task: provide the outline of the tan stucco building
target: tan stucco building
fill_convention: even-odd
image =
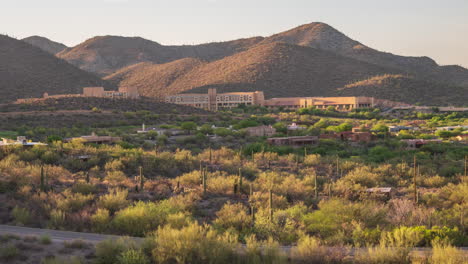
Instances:
[[[293,109],[291,110],[302,108],[315,107],[318,109],[325,109],[332,105],[338,111],[350,111],[357,108],[368,108],[374,106],[374,97],[289,97],[287,98],[274,98],[266,100],[264,106],[270,108],[276,108]]]
[[[88,97],[96,97],[115,98],[134,99],[138,99],[139,95],[138,90],[134,87],[119,87],[119,91],[106,91],[105,92],[104,87],[84,87],[83,90],[83,96]]]
[[[236,107],[242,104],[247,105],[251,105],[264,106],[270,108],[281,108],[293,110],[302,108],[315,107],[319,109],[325,109],[331,105],[338,111],[350,111],[357,108],[369,108],[375,105],[373,97],[292,97],[265,99],[262,91],[248,92],[217,93],[216,89],[209,89],[207,94],[181,94],[166,96],[165,101],[168,103],[180,104],[215,111],[222,108],[231,108]]]
[[[264,96],[263,92],[258,91],[252,92],[244,92],[222,93],[217,93],[216,89],[209,89],[207,94],[181,94],[166,96],[165,100],[167,103],[171,103],[184,105],[215,111],[222,108],[230,108],[237,107],[240,105],[264,105]]]

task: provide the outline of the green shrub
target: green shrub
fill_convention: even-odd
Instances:
[[[452,246],[445,240],[440,240],[438,239],[433,241],[433,248],[432,253],[429,260],[431,264],[451,264],[466,263],[468,262],[468,258],[463,250],[456,248]]]
[[[129,250],[123,252],[118,258],[118,264],[149,264],[150,262],[148,257],[144,254],[142,250],[129,249]]]
[[[321,241],[316,238],[308,236],[303,236],[298,242],[297,246],[293,248],[291,252],[291,256],[295,263],[341,263],[344,257],[346,252],[342,249],[337,247],[331,248],[333,247],[322,246]]]
[[[355,256],[356,263],[365,264],[407,264],[411,263],[409,255],[410,249],[406,248],[394,247],[376,246],[378,247],[371,247],[364,249],[358,250]]]
[[[12,211],[12,216],[14,220],[15,224],[20,225],[27,225],[30,221],[30,217],[31,219],[30,213],[28,209],[15,206],[13,210]]]
[[[201,263],[232,263],[235,256],[234,253],[237,247],[237,237],[227,234],[218,235],[213,229],[207,226],[200,226],[195,223],[181,229],[174,229],[168,226],[158,228],[153,237],[154,241],[154,247],[152,251],[152,256],[157,263],[190,263],[194,264]]]
[[[113,213],[121,209],[126,207],[129,203],[127,199],[128,194],[128,190],[120,189],[111,189],[108,194],[104,195],[100,197],[98,202],[98,206],[106,209],[111,213]]]
[[[94,199],[94,195],[88,194],[90,195],[84,195],[80,193],[74,193],[68,190],[63,193],[65,197],[66,198],[58,198],[56,202],[57,202],[57,208],[65,212],[76,212],[84,208],[84,206],[88,204]]]
[[[166,223],[167,217],[169,214],[178,212],[174,208],[170,206],[168,200],[159,203],[147,202],[149,203],[142,202],[138,202],[116,213],[116,214],[112,222],[112,227],[120,233],[123,234],[135,236],[142,236],[146,233],[153,230]]]
[[[89,183],[83,182],[78,182],[73,185],[72,190],[75,193],[79,193],[85,195],[93,194],[97,192],[97,189],[95,185]]]
[[[84,241],[79,239],[76,239],[70,242],[64,242],[65,249],[66,248],[81,249],[88,248],[89,246],[89,244],[85,242]]]
[[[97,210],[91,217],[92,230],[95,232],[101,233],[105,232],[109,229],[110,219],[109,211],[106,209],[97,209]]]
[[[73,256],[69,258],[51,257],[47,257],[43,259],[42,258],[41,264],[81,264],[86,263],[82,258],[75,256]]]
[[[19,249],[14,245],[10,244],[9,244],[4,247],[1,247],[0,250],[0,259],[8,262],[11,261],[16,258],[19,257],[20,253]]]
[[[64,212],[60,210],[55,209],[50,212],[50,219],[49,224],[50,228],[55,228],[59,229],[64,227],[65,223],[65,214]]]
[[[119,239],[117,240],[106,240],[101,242],[96,245],[96,264],[113,264],[118,263],[119,257],[122,253],[131,248],[134,244],[127,240],[123,239]]]
[[[215,225],[225,229],[233,228],[240,232],[248,228],[252,225],[252,220],[251,216],[247,214],[248,209],[244,205],[240,203],[232,204],[228,202],[228,203],[224,205],[222,209],[216,213],[217,218],[214,222]]]
[[[52,242],[50,235],[44,235],[40,236],[39,240],[41,244],[46,245],[51,244]]]

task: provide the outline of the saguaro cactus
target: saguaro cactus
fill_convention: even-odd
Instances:
[[[40,190],[43,192],[47,191],[46,190],[45,176],[44,172],[44,168],[41,164],[40,171]]]
[[[272,189],[270,189],[269,192],[269,207],[270,221],[274,220],[273,219],[273,198]]]
[[[317,173],[314,173],[314,190],[315,188],[314,193],[315,191],[314,196],[316,200],[318,197],[318,193],[317,178]]]
[[[204,171],[203,169],[202,178],[203,194],[205,195],[207,191],[207,170],[205,169]]]
[[[241,168],[239,168],[239,177],[238,181],[239,189],[239,193],[242,194],[243,180]]]
[[[212,164],[212,160],[213,156],[212,155],[212,150],[210,146],[209,151],[209,163]]]
[[[143,191],[144,187],[144,177],[142,171],[142,170],[143,169],[141,165],[139,168],[139,177],[140,191]]]
[[[417,205],[418,201],[418,197],[417,182],[417,169],[418,171],[417,165],[417,161],[416,156],[415,154],[413,160],[414,158],[413,176],[414,194],[414,201]]]

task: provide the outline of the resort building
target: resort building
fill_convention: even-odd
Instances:
[[[232,108],[241,105],[249,105],[264,106],[270,108],[281,108],[291,110],[302,108],[315,107],[319,109],[325,109],[331,106],[338,111],[350,111],[357,108],[368,108],[374,106],[374,98],[370,97],[293,97],[265,99],[262,91],[250,92],[217,93],[216,89],[209,89],[207,94],[181,94],[166,96],[165,101],[168,103],[180,104],[214,111],[224,108]]]
[[[245,129],[248,136],[263,136],[270,137],[276,134],[276,130],[274,127],[270,126],[258,126],[254,127],[249,127]]]
[[[350,111],[354,109],[361,108],[369,108],[374,106],[374,97],[290,97],[288,98],[274,98],[266,100],[264,106],[270,108],[281,108],[293,110],[301,108],[315,107],[318,109],[326,109],[331,106],[335,108],[335,110],[340,111]]]
[[[166,96],[165,100],[167,103],[171,103],[189,106],[215,111],[222,108],[232,108],[237,107],[240,105],[258,105],[262,106],[264,103],[264,96],[263,92],[255,91],[257,92],[245,92],[223,93],[218,94],[216,89],[209,89],[207,94],[179,94],[170,96]]]
[[[278,145],[276,146],[286,145],[290,146],[297,147],[308,145],[315,145],[319,143],[319,137],[315,136],[296,136],[294,137],[281,137],[269,138],[268,137],[267,142],[272,145]]]
[[[134,87],[119,87],[119,91],[106,91],[105,92],[104,87],[87,87],[83,88],[83,96],[86,97],[97,97],[112,98],[133,99],[138,99],[139,95],[138,90]]]
[[[90,135],[73,138],[68,138],[63,141],[66,142],[70,142],[74,140],[82,140],[84,144],[85,143],[102,144],[114,144],[122,140],[121,139],[120,137],[104,136],[100,136],[96,135],[94,132]]]
[[[14,146],[33,147],[39,145],[39,146],[43,146],[47,145],[47,144],[39,142],[33,142],[25,137],[23,136],[18,136],[16,140],[6,139],[8,138],[2,138],[2,141],[0,141],[0,146]]]

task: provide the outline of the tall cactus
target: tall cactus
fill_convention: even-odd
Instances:
[[[209,163],[211,166],[213,157],[212,153],[212,149],[210,146],[209,151]]]
[[[234,179],[233,190],[234,195],[237,195],[238,191],[238,179]]]
[[[204,195],[206,195],[207,189],[207,169],[205,169],[204,171],[203,169],[202,178],[203,194]]]
[[[86,183],[88,183],[89,185],[90,181],[90,176],[89,171],[86,171],[85,173],[86,179]]]
[[[273,196],[272,189],[270,189],[269,192],[269,211],[270,221],[273,221]]]
[[[254,225],[255,221],[255,210],[253,202],[253,183],[250,183],[249,188],[249,200],[250,208],[251,218],[252,226]]]
[[[141,165],[139,168],[139,177],[140,191],[143,191],[144,189],[144,178],[142,170],[143,169]]]
[[[416,155],[413,156],[414,160],[413,175],[414,195],[414,201],[416,205],[418,202],[418,198],[417,181],[417,171],[418,167],[417,166],[417,162]]]
[[[239,178],[238,182],[239,186],[239,193],[242,194],[243,181],[242,172],[241,168],[239,168]]]
[[[45,179],[44,169],[43,165],[41,165],[40,170],[40,190],[43,192],[47,191],[46,190],[46,186]]]
[[[315,194],[314,195],[315,199],[319,198],[318,197],[318,193],[317,178],[317,173],[314,173],[314,185],[315,189],[314,187],[315,191],[314,189]]]

